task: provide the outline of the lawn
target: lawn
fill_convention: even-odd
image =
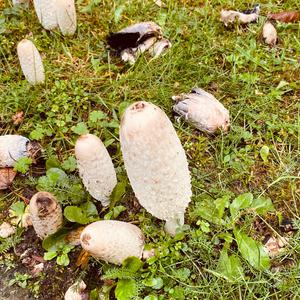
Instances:
[[[52,192],[64,207],[81,206],[82,215],[73,222],[65,219],[64,234],[96,219],[115,219],[136,224],[145,235],[146,249],[155,249],[155,256],[142,261],[132,258],[119,267],[87,256],[79,246],[73,247],[54,238],[42,243],[35,234],[32,226],[26,229],[18,224],[16,234],[6,239],[0,239],[0,299],[61,299],[70,285],[82,279],[86,284],[90,299],[149,299],[300,299],[300,101],[300,22],[276,24],[279,40],[275,47],[270,47],[262,40],[262,28],[268,13],[289,10],[300,10],[300,0],[273,1],[261,0],[261,14],[258,22],[242,26],[236,23],[226,27],[220,20],[221,8],[241,10],[252,8],[257,2],[215,0],[205,1],[165,0],[166,7],[160,7],[152,1],[137,1],[76,0],[78,26],[74,36],[64,36],[56,30],[51,32],[42,28],[35,14],[32,3],[22,8],[13,7],[9,0],[2,0],[0,5],[0,134],[19,134],[41,143],[42,151],[36,162],[20,161],[18,167],[19,173],[8,190],[0,191],[0,222],[21,219],[32,195],[41,190]],[[163,222],[153,217],[138,203],[126,174],[119,141],[119,126],[122,114],[128,105],[139,100],[149,101],[163,109],[173,123],[187,156],[192,180],[193,197],[185,215],[185,224],[173,238],[164,232]],[[88,132],[101,137],[111,156],[118,176],[118,184],[111,197],[111,207],[104,208],[86,192],[78,175],[74,153],[76,138]],[[133,66],[122,63],[109,48],[106,41],[107,35],[134,23],[151,20],[160,25],[173,46],[162,56],[152,60],[148,54],[142,55]],[[213,94],[230,112],[231,126],[229,132],[210,135],[199,131],[181,119],[177,119],[172,111],[173,95],[189,92],[194,87],[199,87]],[[41,54],[46,72],[46,81],[43,85],[32,86],[24,79],[16,52],[17,43],[27,36],[33,41]],[[262,246],[271,238],[278,239],[283,236],[287,242],[279,253],[270,258]],[[21,111],[25,114],[18,124],[14,124],[13,117]],[[34,266],[42,262],[44,266],[41,272],[33,273]],[[85,202],[92,207],[90,216],[82,206]]]

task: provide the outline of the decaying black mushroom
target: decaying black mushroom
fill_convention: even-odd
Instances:
[[[123,50],[129,48],[133,48],[137,47],[146,40],[153,37],[160,38],[162,37],[162,31],[160,26],[153,22],[141,22],[143,23],[138,23],[127,27],[122,30],[115,33],[111,33],[108,37],[108,43],[111,48],[118,50]]]
[[[109,46],[117,51],[122,60],[131,64],[134,64],[139,55],[144,52],[148,50],[152,56],[156,57],[160,55],[166,49],[170,47],[171,43],[167,40],[163,38],[163,34],[160,26],[153,22],[141,22],[143,23],[138,23],[125,28],[122,30],[115,33],[111,33],[107,38]],[[166,41],[168,42],[166,46]],[[153,50],[155,46],[155,51]]]

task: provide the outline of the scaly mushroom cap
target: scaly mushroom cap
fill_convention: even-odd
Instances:
[[[277,32],[274,26],[271,22],[266,22],[263,27],[263,37],[265,41],[268,45],[273,46],[276,44],[277,40]]]
[[[75,33],[77,25],[76,16],[76,12],[74,0],[56,0],[56,7],[57,21],[60,29],[63,35],[72,35]]]
[[[172,99],[176,101],[176,103],[173,107],[174,111],[185,118],[189,122],[190,122],[197,128],[208,133],[212,133],[218,129],[218,128],[227,131],[230,125],[229,114],[228,110],[211,94],[206,92],[199,88],[194,88],[191,93],[187,94],[182,94],[177,96],[173,96]]]
[[[95,257],[114,264],[121,264],[127,257],[133,256],[141,258],[144,246],[144,236],[140,229],[136,226],[125,222],[108,220],[93,222],[85,228],[81,234],[81,244],[84,250],[85,250]]]
[[[40,84],[38,83],[43,83],[45,79],[44,69],[41,57],[37,49],[33,43],[30,40],[24,39],[18,44],[17,49],[18,56],[23,73],[26,78],[31,85]]]
[[[54,233],[60,229],[63,223],[63,218],[61,206],[53,195],[47,192],[38,192],[31,198],[29,206],[29,210],[33,226],[38,236],[43,239],[50,235]]]
[[[112,161],[108,152],[101,140],[97,137],[91,134],[87,134],[79,137],[76,143],[75,148],[75,155],[77,160],[77,164],[79,171],[80,177],[81,177],[85,187],[92,196],[93,197],[101,202],[103,206],[109,205],[109,197],[114,188],[117,183],[117,180],[115,170]]]
[[[140,101],[133,104],[128,107],[125,112],[122,119],[120,129],[120,141],[126,170],[131,184],[137,198],[142,206],[155,217],[166,221],[175,219],[183,214],[190,200],[192,194],[191,189],[190,177],[186,155],[178,137],[170,121],[164,112],[158,107],[153,104],[144,101]]]
[[[115,33],[111,33],[108,38],[108,42],[111,47],[115,49],[121,49],[133,48],[138,47],[139,44],[151,37],[155,37],[160,38],[162,37],[162,31],[160,26],[153,22],[143,22],[141,23],[137,23],[125,28],[120,31]]]
[[[15,162],[19,159],[23,157],[29,156],[28,149],[28,145],[30,142],[30,140],[22,136],[18,135],[3,135],[5,136],[0,136],[0,167],[10,167],[14,166]]]
[[[33,0],[34,4],[35,11],[39,20],[39,21],[46,30],[52,30],[56,28],[58,26],[56,14],[56,0]]]

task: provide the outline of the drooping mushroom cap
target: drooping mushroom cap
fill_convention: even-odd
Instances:
[[[120,141],[126,170],[131,184],[137,198],[142,206],[149,212],[156,217],[163,220],[169,220],[177,218],[178,214],[183,214],[190,200],[192,194],[191,189],[190,177],[186,155],[172,124],[164,112],[158,107],[153,104],[144,101],[140,101],[133,104],[128,107],[125,112],[122,119],[120,129]]]
[[[38,236],[42,239],[56,232],[62,225],[63,221],[62,210],[60,205],[52,194],[47,192],[38,192],[31,198],[29,206],[29,210],[32,221],[33,226]]]
[[[144,237],[140,229],[136,226],[125,222],[108,220],[102,220],[90,224],[82,231],[80,239],[82,247],[93,256],[108,262],[116,264],[121,264],[127,257],[133,256],[141,258],[144,246]]]
[[[75,154],[80,175],[86,188],[91,195],[96,199],[100,201],[104,206],[109,204],[108,200],[111,193],[117,183],[116,173],[111,159],[109,153],[100,139],[94,135],[90,134],[86,134],[79,137],[75,145]]]
[[[56,0],[33,0],[35,11],[40,22],[44,28],[48,30],[52,30],[56,28],[58,24],[57,22],[56,9]]]
[[[185,94],[181,94],[177,96],[173,96],[172,99],[177,103],[173,106],[173,110],[180,115],[184,116],[185,119],[190,122],[196,127],[201,130],[210,133],[214,133],[217,129],[221,129],[226,132],[229,128],[230,124],[230,120],[229,111],[211,94],[199,88],[193,88],[191,93]]]

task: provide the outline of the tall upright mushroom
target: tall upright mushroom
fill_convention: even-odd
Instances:
[[[60,205],[56,199],[51,193],[45,192],[38,192],[31,198],[29,206],[29,210],[33,226],[36,233],[41,239],[43,239],[50,235],[54,233],[60,229],[63,223],[63,219],[62,210]]]
[[[34,44],[30,40],[26,39],[23,39],[22,41],[18,43],[17,50],[18,56],[23,73],[26,78],[31,85],[42,83],[46,80],[45,79],[44,69],[41,57],[37,49]]]
[[[120,141],[126,170],[131,184],[137,198],[142,206],[155,217],[166,221],[166,231],[174,236],[177,227],[184,224],[184,213],[189,203],[192,194],[191,189],[191,185],[187,159],[183,148],[171,122],[163,111],[158,107],[153,104],[144,101],[140,101],[129,106],[126,110],[122,118],[120,129]]]
[[[121,264],[127,257],[133,256],[141,258],[142,256],[144,245],[144,238],[143,234],[139,228],[132,224],[120,221],[106,220],[102,220],[90,224],[82,231],[80,239],[81,239],[82,248],[95,257],[114,264]]]
[[[94,135],[90,134],[86,134],[79,137],[75,145],[75,155],[77,160],[77,164],[79,171],[80,177],[81,177],[85,187],[92,196],[93,197],[101,202],[103,206],[107,206],[109,203],[109,197],[114,188],[117,183],[116,173],[111,159],[109,153],[100,139]]]
[[[58,25],[63,35],[72,35],[75,33],[77,25],[76,16],[76,12],[74,0],[56,0],[56,13]]]
[[[56,28],[58,24],[57,22],[56,9],[56,0],[33,0],[34,4],[35,11],[40,22],[44,28],[48,30],[52,30]]]

